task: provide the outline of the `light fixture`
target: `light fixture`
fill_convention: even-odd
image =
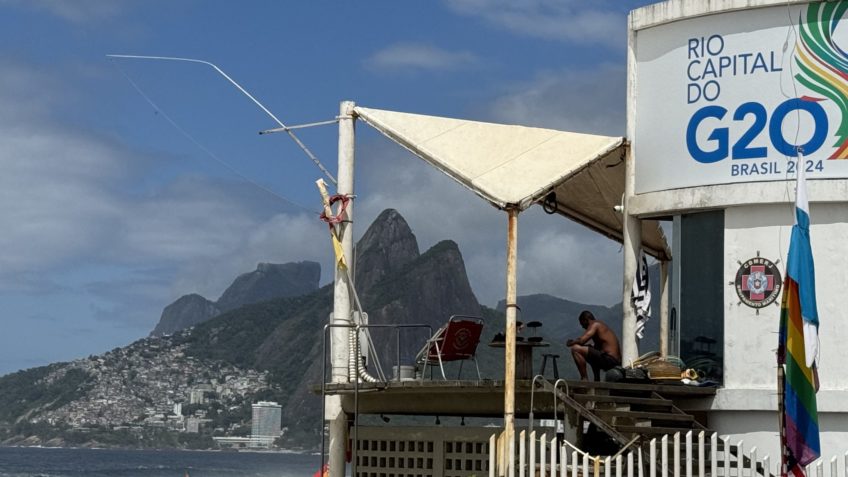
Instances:
[[[386,423],[390,422],[391,419],[383,414],[380,414],[380,418]]]

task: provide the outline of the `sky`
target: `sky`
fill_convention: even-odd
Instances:
[[[156,324],[164,307],[182,295],[195,292],[215,301],[237,275],[254,270],[258,262],[318,261],[322,266],[322,285],[332,280],[332,253],[325,226],[317,217],[321,201],[314,184],[322,173],[284,134],[257,135],[277,124],[210,67],[191,63],[107,58],[108,54],[175,56],[202,59],[216,64],[288,125],[333,120],[343,99],[373,108],[610,135],[625,134],[626,14],[651,0],[462,0],[341,2],[153,0],[0,0],[0,338],[0,374],[103,352],[146,336]],[[395,208],[407,219],[423,251],[445,238],[458,242],[478,301],[492,307],[505,293],[506,216],[362,123],[357,125],[355,237],[359,237],[383,208]],[[563,218],[547,216],[536,206],[520,216],[518,294],[545,293],[587,303],[610,305],[621,301],[621,246]],[[337,127],[330,124],[297,132],[333,175],[336,171]]]

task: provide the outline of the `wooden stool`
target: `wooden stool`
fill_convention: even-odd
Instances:
[[[542,366],[540,374],[544,377],[546,366],[547,361],[550,357],[552,362],[554,375],[554,380],[559,378],[557,362],[559,355],[553,354],[543,354],[543,359]]]

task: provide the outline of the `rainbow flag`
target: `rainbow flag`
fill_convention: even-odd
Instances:
[[[782,475],[804,476],[804,467],[816,460],[820,455],[820,446],[816,396],[818,388],[818,378],[816,364],[818,356],[818,317],[816,305],[814,267],[809,234],[810,221],[803,162],[803,157],[798,157],[796,194],[795,223],[792,229],[781,307],[778,359],[781,391],[781,443],[783,448]]]

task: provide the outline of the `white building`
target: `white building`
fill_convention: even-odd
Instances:
[[[275,402],[261,401],[252,405],[252,429],[251,438],[255,440],[261,441],[263,446],[269,446],[273,444],[273,441],[281,435],[281,406]]]
[[[811,236],[816,269],[821,348],[818,405],[823,457],[841,454],[848,446],[848,375],[841,370],[841,351],[848,337],[847,314],[843,300],[848,278],[845,240],[848,230],[848,160],[844,160],[848,109],[844,107],[846,80],[839,76],[841,66],[828,64],[831,52],[848,47],[848,19],[827,17],[823,4],[792,0],[726,0],[719,2],[675,0],[637,9],[629,15],[629,70],[628,130],[636,176],[625,200],[631,216],[669,220],[673,223],[673,242],[670,351],[688,361],[712,361],[713,377],[721,386],[708,412],[709,428],[757,446],[763,453],[778,456],[776,353],[781,279],[784,274],[794,210],[794,157],[798,145],[803,151],[812,219]],[[763,279],[756,284],[747,278]]]

